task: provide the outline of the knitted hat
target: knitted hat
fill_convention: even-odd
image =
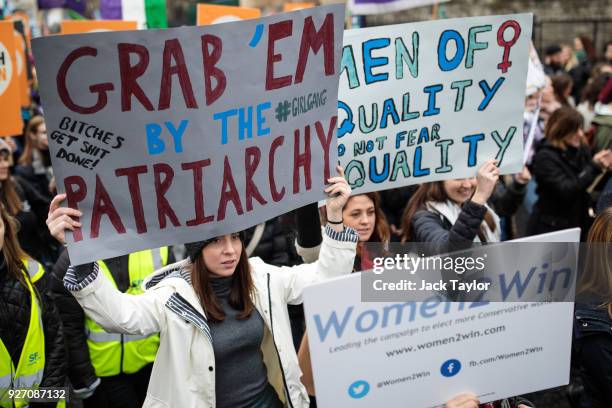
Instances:
[[[185,246],[186,252],[192,262],[194,262],[200,254],[203,248],[209,244],[212,243],[215,238],[211,238],[211,239],[186,243]],[[243,231],[239,233],[241,241],[244,242],[245,236]]]
[[[186,243],[185,246],[186,252],[191,262],[194,262],[197,257],[198,257],[202,250],[205,246],[212,242],[212,238],[211,240],[195,241],[197,242]]]

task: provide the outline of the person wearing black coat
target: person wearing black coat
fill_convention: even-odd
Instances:
[[[52,271],[52,282],[51,287],[64,327],[68,357],[68,376],[78,398],[85,400],[84,406],[105,407],[116,407],[120,401],[123,407],[135,406],[144,401],[152,366],[152,364],[146,366],[136,373],[127,375],[120,374],[112,377],[105,377],[102,382],[97,376],[90,357],[87,341],[84,312],[72,294],[66,290],[63,284],[64,277],[71,263],[67,250],[63,250]],[[125,292],[130,285],[129,270],[129,254],[104,260],[120,291]],[[170,264],[176,261],[170,247],[166,264]]]
[[[23,152],[18,163],[15,167],[15,174],[21,178],[29,182],[31,186],[50,201],[54,194],[52,191],[53,170],[51,164],[50,153],[48,149],[48,142],[46,126],[42,116],[34,116],[29,120],[24,133],[25,144]]]
[[[66,383],[66,359],[63,328],[55,305],[48,293],[48,276],[44,274],[33,279],[22,261],[27,258],[19,246],[16,236],[16,223],[3,206],[0,210],[2,222],[0,224],[4,236],[0,253],[0,338],[4,344],[10,356],[14,366],[17,367],[24,346],[30,323],[32,296],[26,280],[32,281],[41,310],[41,320],[44,336],[44,359],[45,363],[42,380],[39,387],[64,387]],[[55,407],[55,403],[39,403],[31,402],[28,407]],[[30,258],[28,263],[33,262]]]
[[[612,383],[612,318],[607,308],[599,308],[593,305],[577,305],[575,313],[574,338],[575,342],[574,346],[583,369],[582,377],[584,386],[584,391],[582,398],[584,406],[591,408],[607,408],[612,406],[612,393],[609,388]]]
[[[579,112],[570,107],[562,107],[553,113],[546,126],[546,138],[537,151],[533,161],[533,171],[536,182],[538,199],[529,220],[527,230],[528,236],[576,227],[582,228],[581,240],[583,241],[590,226],[589,210],[591,203],[587,190],[601,170],[609,169],[612,164],[612,151],[603,149],[592,158],[587,146],[583,143],[584,137],[582,127],[583,119]]]

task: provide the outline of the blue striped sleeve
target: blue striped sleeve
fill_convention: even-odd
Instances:
[[[99,269],[97,263],[92,263],[76,266],[70,266],[65,275],[63,281],[64,287],[68,290],[73,292],[82,290],[96,279]]]
[[[359,238],[358,234],[354,229],[350,227],[344,226],[344,230],[342,232],[338,232],[333,229],[328,225],[325,228],[325,234],[330,238],[337,241],[346,242],[352,242],[357,243]]]

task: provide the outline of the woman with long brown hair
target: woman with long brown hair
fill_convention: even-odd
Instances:
[[[487,204],[495,188],[499,175],[499,170],[494,160],[488,160],[479,170],[476,178],[449,180],[422,184],[408,203],[402,217],[402,242],[418,242],[435,244],[441,252],[465,247],[470,245],[474,242],[498,242],[500,238],[499,217]]]
[[[12,176],[10,173],[12,153],[10,146],[4,139],[0,138],[0,201],[7,210],[9,214],[15,218],[19,226],[17,236],[23,250],[50,270],[57,259],[60,247],[50,235],[45,225],[50,200],[38,193],[29,183],[18,176]]]
[[[552,114],[546,125],[544,142],[539,148],[533,160],[533,173],[538,186],[536,190],[538,197],[528,223],[527,234],[533,235],[576,227],[582,228],[582,239],[584,239],[591,223],[589,216],[590,198],[587,190],[597,176],[599,172],[609,170],[612,166],[612,153],[609,149],[601,150],[592,157],[585,142],[582,116],[574,108],[562,107]]]
[[[609,388],[612,383],[612,207],[609,206],[598,215],[589,231],[586,263],[578,283],[577,302],[575,317],[575,343],[578,359],[583,368],[582,376],[585,389],[584,398],[585,406],[596,408],[612,407],[612,395]]]
[[[52,186],[53,174],[48,146],[47,131],[43,116],[34,116],[29,120],[24,133],[25,142],[23,151],[19,159],[18,164],[15,169],[15,174],[27,181],[43,196],[52,199]]]
[[[0,204],[0,401],[18,406],[26,406],[29,400],[9,398],[9,389],[36,389],[40,387],[63,387],[65,383],[66,359],[64,348],[62,327],[54,304],[46,293],[44,270],[41,265],[27,256],[21,248],[17,239],[17,225],[4,206]],[[30,407],[37,406],[31,402]]]
[[[572,96],[573,82],[572,78],[567,74],[557,74],[551,78],[555,99],[561,106],[575,106],[576,103]]]
[[[342,218],[344,225],[353,228],[359,236],[354,267],[354,271],[370,270],[373,266],[372,259],[375,254],[369,254],[365,245],[367,242],[380,243],[383,247],[389,244],[391,236],[390,227],[382,208],[381,198],[379,192],[370,192],[351,196],[348,200],[342,212]],[[318,257],[318,252],[313,254],[312,251],[304,250],[298,247],[298,252],[306,262],[310,262],[314,260]],[[324,215],[322,220],[325,221]]]
[[[382,209],[380,195],[376,192],[370,192],[350,197],[342,212],[342,221],[345,225],[354,229],[357,233],[359,238],[353,270],[357,272],[371,269],[373,265],[373,258],[380,255],[367,248],[366,243],[378,243],[381,247],[378,251],[383,252],[390,240],[390,228]],[[301,380],[311,398],[311,404],[316,405],[314,383],[308,340],[308,336],[304,333],[298,352],[299,363],[303,374]],[[306,262],[312,262],[318,258],[319,254],[318,247],[308,251],[298,247],[298,252]]]
[[[340,176],[328,179],[330,186],[324,190],[329,196],[326,207],[328,220],[318,262],[291,267],[276,267],[265,263],[259,258],[247,258],[240,234],[230,234],[186,245],[190,259],[163,268],[144,280],[146,292],[136,297],[118,292],[99,270],[97,264],[88,264],[69,269],[64,279],[65,286],[72,292],[88,315],[104,328],[113,332],[140,335],[160,332],[160,346],[154,365],[144,407],[238,407],[255,406],[264,408],[291,407],[309,407],[308,395],[299,378],[299,367],[292,339],[286,304],[301,304],[303,287],[326,278],[351,273],[358,237],[354,229],[343,226],[342,211],[350,195],[350,189],[339,167]],[[74,218],[82,215],[75,209],[58,207],[65,196],[59,195],[52,202],[48,222],[50,231],[61,243],[65,240],[64,231],[80,226]]]

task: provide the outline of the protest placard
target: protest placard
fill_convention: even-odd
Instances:
[[[0,109],[0,136],[7,136],[18,135],[22,133],[23,124],[20,107],[20,88],[14,34],[14,25],[12,21],[0,21],[0,105],[3,109]]]
[[[30,67],[29,58],[29,49],[26,37],[26,29],[22,20],[13,20],[14,27],[15,54],[16,58],[17,72],[20,90],[20,103],[22,108],[28,108],[31,102],[30,91],[30,84],[31,74],[29,74]]]
[[[249,19],[258,18],[261,16],[261,11],[257,8],[231,6],[208,4],[197,4],[197,25],[202,25],[215,24]]]
[[[60,30],[61,34],[74,34],[98,32],[109,31],[136,30],[137,28],[137,21],[109,20],[63,20],[60,25]]]
[[[339,95],[338,155],[355,194],[437,180],[473,177],[486,159],[498,159],[502,173],[519,172],[522,167],[522,125],[529,42],[533,17],[529,14],[453,19],[351,30],[346,31],[343,49]]]
[[[414,8],[448,2],[449,0],[349,0],[349,8],[354,15],[365,15],[387,13]]]
[[[302,10],[300,9],[310,8],[315,6],[315,4],[311,2],[300,2],[296,3],[290,2],[292,3],[284,3],[283,6],[283,11],[287,12],[291,11]]]
[[[546,83],[546,75],[544,71],[544,68],[540,60],[537,52],[532,42],[531,41],[529,51],[529,58],[527,78],[527,89],[526,91],[527,95],[530,95],[541,89],[545,87]]]
[[[431,408],[441,406],[455,395],[465,392],[474,392],[482,403],[567,384],[569,376],[574,302],[543,302],[521,301],[519,284],[514,282],[512,302],[443,302],[434,297],[423,302],[361,302],[360,274],[354,274],[307,287],[303,292],[309,343],[318,405],[322,407],[343,407]],[[579,228],[527,238],[516,242],[548,244],[555,251],[555,245],[579,242]],[[548,260],[552,253],[542,253],[540,262]],[[526,284],[535,287],[541,284],[537,278]],[[574,270],[578,258],[572,258]]]
[[[344,20],[344,6],[333,5],[259,19],[216,25],[145,31],[115,32],[41,38],[33,41],[49,138],[52,161],[59,191],[68,193],[68,204],[83,211],[82,227],[68,238],[71,261],[75,264],[149,248],[204,239],[237,231],[322,198],[326,179],[334,175],[337,158],[336,144],[338,71]]]
[[[31,48],[31,33],[30,20],[28,15],[25,11],[21,10],[14,10],[11,14],[5,15],[5,20],[11,20],[14,22],[19,22],[22,24],[23,30],[27,44],[27,48]]]

